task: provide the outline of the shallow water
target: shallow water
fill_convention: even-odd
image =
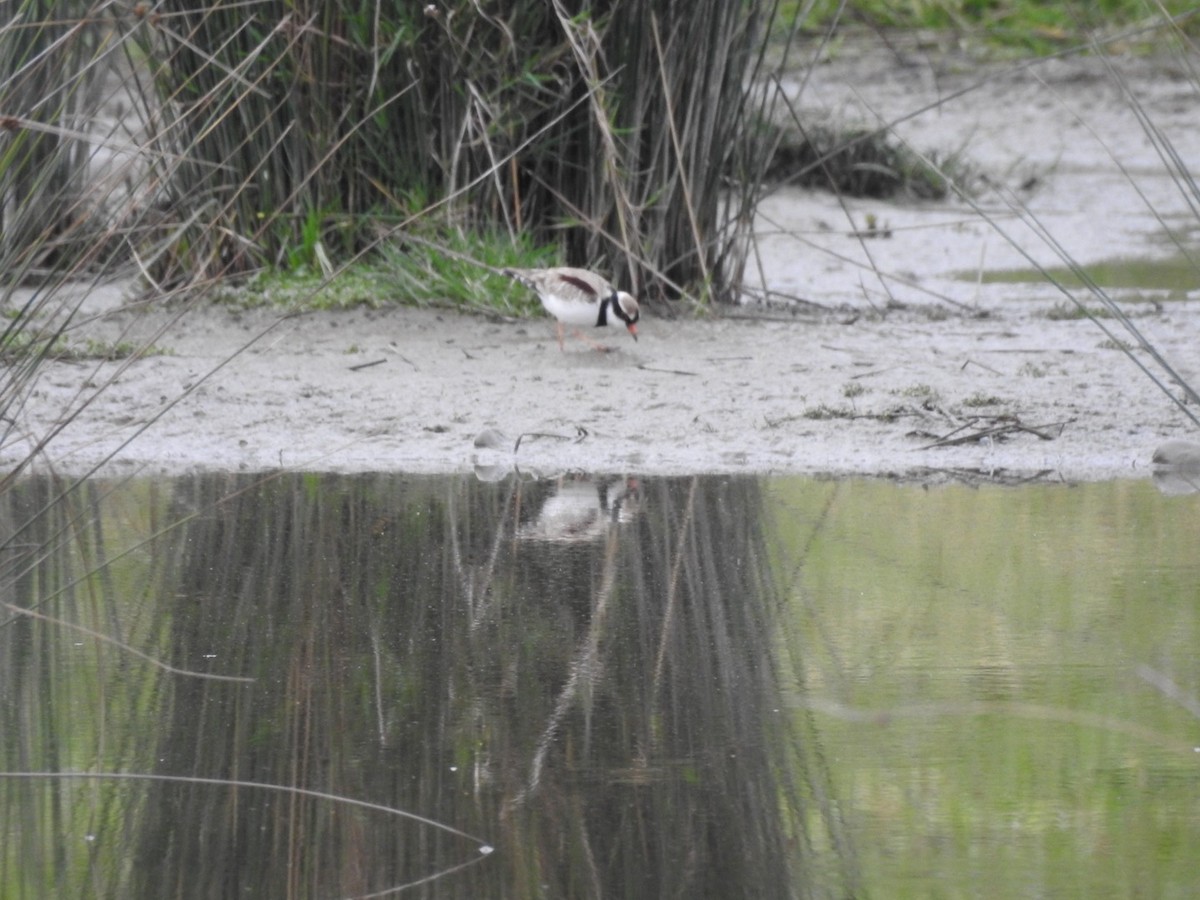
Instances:
[[[287,474],[90,483],[59,500],[66,483],[31,478],[0,497],[4,576],[0,634],[0,768],[25,775],[0,778],[0,881],[3,897],[363,897],[425,880],[418,893],[435,896],[1191,897],[1200,832],[1200,656],[1200,496],[1167,497],[1148,481],[1007,487],[774,478],[579,478],[539,481]]]
[[[1145,258],[1118,258],[1092,263],[1082,268],[1089,280],[1101,288],[1128,289],[1163,292],[1163,299],[1186,299],[1187,293],[1196,287],[1196,266],[1190,258],[1182,254],[1167,259]],[[1028,268],[991,270],[983,272],[964,272],[962,278],[969,280],[978,280],[982,283],[1044,283],[1048,278],[1055,283],[1071,288],[1080,288],[1084,284],[1075,272],[1062,266],[1043,270]]]

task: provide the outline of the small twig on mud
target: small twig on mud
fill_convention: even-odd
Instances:
[[[517,437],[513,450],[513,454],[517,453],[522,442],[526,438],[550,438],[558,440],[571,441],[576,444],[580,443],[589,436],[588,430],[582,426],[576,425],[576,435],[574,436],[551,433],[523,433]]]
[[[416,371],[419,371],[419,367],[409,359],[399,352],[394,341],[386,348],[386,352],[391,352],[399,359],[408,365]]]
[[[959,433],[975,424],[978,420],[963,425],[946,435],[917,449],[922,450],[977,442],[985,438],[995,438],[1016,432],[1024,432],[1032,434],[1043,440],[1053,440],[1060,435],[1065,427],[1071,420],[1036,426],[1028,426],[1015,419],[973,431],[966,434]],[[1050,434],[1048,429],[1058,428],[1058,434]]]
[[[1073,419],[1036,426],[1031,426],[1019,425],[1020,429],[1047,441],[1053,440],[1060,436],[1065,428]],[[1050,435],[1046,429],[1053,429],[1057,427],[1057,433]]]
[[[868,227],[864,229],[858,229],[847,232],[846,236],[851,238],[860,239],[865,239],[892,238],[892,231],[890,227],[885,226],[883,227]]]
[[[643,364],[639,364],[637,368],[645,371],[688,376],[698,376],[699,373],[683,370],[670,369],[654,367]]]
[[[960,371],[965,370],[970,364],[980,368],[997,375],[1002,375],[999,371],[989,366],[968,358],[960,367]]]
[[[349,366],[349,371],[358,371],[378,365],[386,362],[386,358],[381,358],[372,361]]]
[[[889,366],[884,368],[874,369],[866,372],[860,373],[850,376],[849,380],[853,381],[874,376],[883,374],[901,367],[897,366]]]
[[[928,436],[934,437],[934,442],[926,446],[928,447],[939,446],[947,446],[964,441],[977,440],[976,433],[973,431],[972,436],[964,438],[956,438],[955,436],[978,423],[979,419],[972,419],[944,435],[935,437],[927,432],[922,432]]]
[[[786,424],[806,418],[804,415],[789,415],[776,419],[764,417],[763,421],[766,428],[770,429],[774,429]]]

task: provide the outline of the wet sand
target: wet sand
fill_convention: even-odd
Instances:
[[[919,148],[962,148],[1000,189],[978,196],[993,225],[964,202],[847,201],[817,192],[783,189],[763,203],[759,247],[770,289],[808,302],[739,308],[734,315],[698,320],[646,309],[637,343],[612,328],[599,335],[617,350],[601,355],[574,341],[561,354],[549,319],[511,323],[404,308],[315,313],[284,320],[269,310],[242,312],[205,305],[190,309],[153,341],[167,353],[130,361],[49,363],[15,417],[16,429],[0,452],[0,465],[10,466],[64,417],[75,417],[37,460],[37,467],[71,473],[258,471],[282,466],[304,470],[451,472],[481,468],[655,473],[786,472],[942,477],[962,473],[1075,480],[1144,475],[1156,446],[1171,438],[1199,439],[1196,427],[1093,321],[1049,317],[1066,299],[1044,282],[986,282],[982,273],[1057,262],[1030,214],[1078,261],[1169,258],[1164,226],[1195,236],[1196,221],[1102,59],[1048,64],[1001,76],[950,59],[902,66],[867,53],[818,67],[799,100],[816,115],[899,117],[982,81],[982,86],[904,123],[898,129]],[[1113,289],[1143,334],[1193,385],[1200,384],[1200,289]],[[1195,85],[1143,59],[1112,62],[1186,161],[1200,159]],[[123,308],[116,288],[88,299],[90,318],[70,333],[71,341],[146,339],[179,313]],[[870,214],[891,236],[864,241],[852,235]],[[485,431],[494,434],[488,448],[475,445]]]

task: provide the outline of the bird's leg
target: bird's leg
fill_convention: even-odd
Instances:
[[[593,349],[599,352],[605,353],[612,352],[614,348],[597,343],[586,336],[583,332],[578,329],[574,329],[574,335]]]
[[[573,335],[596,351],[606,353],[611,352],[614,348],[599,344],[587,337],[582,331],[577,328],[572,328]],[[560,352],[565,353],[564,336],[564,326],[562,322],[556,321],[556,328],[558,341],[560,348]]]

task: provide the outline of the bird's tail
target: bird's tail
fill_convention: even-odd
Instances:
[[[506,268],[502,270],[502,274],[517,281],[526,286],[532,288],[533,284],[524,272],[520,270]]]

